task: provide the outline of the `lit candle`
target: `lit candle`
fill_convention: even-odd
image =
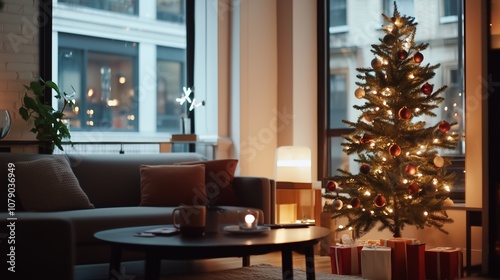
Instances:
[[[255,210],[247,210],[243,211],[239,211],[239,225],[240,229],[245,230],[252,230],[257,228],[258,218],[259,212]]]
[[[251,214],[247,214],[245,217],[245,223],[246,227],[251,228],[253,227],[253,223],[255,222],[255,217]]]

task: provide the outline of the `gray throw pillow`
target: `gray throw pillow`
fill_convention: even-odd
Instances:
[[[55,157],[39,159],[31,161],[17,162],[15,164],[16,192],[25,211],[58,211],[95,208],[94,206],[80,187],[78,180],[75,176],[65,156],[53,156]]]

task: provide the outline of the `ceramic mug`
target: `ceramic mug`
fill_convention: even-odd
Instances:
[[[185,236],[194,237],[203,236],[205,232],[206,222],[206,207],[197,205],[183,205],[174,209],[172,213],[173,225],[176,228],[180,230],[181,235]]]

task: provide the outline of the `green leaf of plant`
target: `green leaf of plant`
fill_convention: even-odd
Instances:
[[[29,119],[29,115],[28,110],[24,107],[20,107],[19,109],[19,113],[24,120],[28,120]]]
[[[52,81],[47,81],[46,80],[45,85],[52,89],[56,92],[55,97],[55,98],[60,99],[62,97],[61,94],[60,90],[56,83],[55,83]]]
[[[27,95],[25,95],[23,99],[24,106],[29,110],[33,110],[37,111],[37,106],[38,108],[36,101],[34,99]]]
[[[43,87],[39,82],[35,81],[34,81],[32,82],[31,82],[29,87],[36,95],[40,95],[40,91],[41,92],[43,91]]]

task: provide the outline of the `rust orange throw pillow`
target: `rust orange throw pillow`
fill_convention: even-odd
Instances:
[[[180,165],[184,165],[203,164],[205,167],[205,183],[207,196],[211,204],[215,206],[238,206],[239,202],[235,194],[233,183],[234,176],[238,161],[237,159],[221,159],[217,160],[212,160],[201,162],[191,162],[177,163]]]
[[[176,165],[141,165],[140,169],[141,177],[141,199],[140,206],[177,206],[182,204],[191,205],[204,205],[206,200],[205,183],[205,167],[202,163],[197,165],[184,166]]]

